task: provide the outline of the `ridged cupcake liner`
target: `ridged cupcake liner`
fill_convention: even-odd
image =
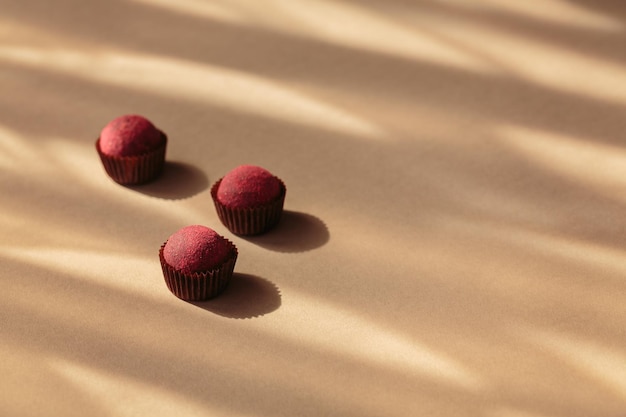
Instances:
[[[284,202],[286,194],[286,186],[281,180],[277,178],[280,183],[281,192],[279,196],[273,201],[266,205],[250,208],[230,208],[220,202],[217,197],[217,191],[222,180],[218,180],[211,188],[211,195],[215,205],[220,221],[232,232],[238,235],[245,236],[261,234],[273,228],[280,220],[283,210]]]
[[[168,264],[164,259],[163,252],[166,242],[161,247],[159,251],[159,256],[166,285],[171,292],[180,299],[188,301],[204,301],[215,297],[221,293],[228,285],[231,279],[238,254],[237,248],[229,241],[232,248],[231,255],[227,260],[218,267],[212,270],[203,272],[186,274],[179,271]]]
[[[167,141],[167,137],[162,131],[163,144],[153,151],[137,156],[123,156],[121,157],[108,155],[102,152],[100,146],[100,138],[96,142],[96,148],[107,174],[116,182],[123,185],[136,185],[149,182],[159,176],[162,171],[164,166]]]

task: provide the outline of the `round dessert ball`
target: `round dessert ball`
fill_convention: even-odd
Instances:
[[[222,179],[217,191],[216,196],[220,203],[232,208],[243,208],[260,206],[268,204],[272,202],[278,198],[282,192],[280,180],[265,169],[257,166],[249,165],[241,165],[227,173]]]
[[[139,115],[124,115],[116,118],[111,121],[105,126],[101,132],[99,145],[102,152],[108,155],[121,157],[141,155],[151,151],[163,144],[163,134],[147,119]]]
[[[163,172],[168,137],[144,117],[137,115],[125,115],[116,118],[107,124],[102,130],[100,136],[96,141],[95,146],[107,174],[116,182],[123,185],[135,185],[147,183],[155,179]]]
[[[220,267],[224,262],[230,258],[233,253],[233,245],[226,239],[211,229],[207,227],[199,225],[193,225],[182,228],[170,236],[163,248],[163,258],[173,268],[185,274],[209,271]]]
[[[267,232],[277,225],[282,215],[286,192],[286,187],[282,180],[263,168],[251,165],[241,165],[229,172],[212,186],[211,195],[220,221],[232,232],[238,235],[247,236],[255,235]]]

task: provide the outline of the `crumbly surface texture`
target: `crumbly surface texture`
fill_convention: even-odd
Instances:
[[[280,195],[281,191],[280,181],[266,169],[257,166],[249,165],[241,165],[227,173],[223,178],[217,191],[217,199],[223,204],[229,207],[238,208],[243,208],[259,206],[270,203]]]
[[[145,117],[137,115],[124,115],[114,119],[105,126],[101,132],[100,137],[100,150],[106,154],[113,156],[134,156],[143,154],[151,151],[155,149],[163,143],[162,133]]]
[[[184,273],[202,272],[214,269],[227,260],[231,253],[232,248],[229,242],[223,237],[213,230],[207,227],[199,225],[193,225],[182,228],[169,237],[163,249],[163,255],[166,262],[174,268]]]

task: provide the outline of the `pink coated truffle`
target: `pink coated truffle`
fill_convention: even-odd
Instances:
[[[241,208],[262,206],[270,203],[279,197],[281,193],[281,183],[279,179],[263,168],[251,165],[241,165],[227,173],[222,179],[217,192],[217,199],[226,206],[234,208]]]
[[[138,115],[123,115],[114,119],[105,126],[101,132],[100,137],[100,150],[107,155],[124,157],[129,156],[135,156],[147,153],[162,145],[164,139],[162,132],[157,129],[150,121],[143,117]]]
[[[213,230],[207,227],[199,225],[193,225],[182,228],[169,237],[163,249],[163,256],[166,262],[172,267],[185,274],[208,271],[218,267],[227,260],[232,253],[232,246],[228,241]]]

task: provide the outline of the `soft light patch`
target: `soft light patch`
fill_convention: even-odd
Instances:
[[[336,353],[350,358],[407,375],[431,378],[432,380],[474,391],[483,388],[484,383],[478,375],[443,353],[435,351],[410,338],[361,317],[356,313],[335,306],[320,299],[286,290],[280,313],[290,316],[288,320],[283,320],[281,326],[264,326],[265,330],[279,337],[286,337],[306,346],[324,351]]]
[[[562,0],[518,1],[486,0],[477,1],[473,0],[439,0],[439,2],[458,7],[480,11],[487,11],[510,14],[520,18],[584,29],[591,29],[607,31],[618,31],[623,30],[623,25],[618,19],[586,8],[572,1]]]
[[[611,346],[569,335],[552,332],[536,330],[532,333],[536,336],[536,343],[551,351],[561,359],[567,362],[572,367],[585,373],[597,383],[602,385],[621,397],[626,399],[626,357],[622,351]]]
[[[505,29],[486,26],[467,20],[451,24],[446,33],[457,41],[469,44],[476,52],[496,65],[507,75],[534,84],[555,90],[592,98],[602,99],[618,103],[626,103],[626,85],[623,81],[626,77],[626,69],[621,65],[584,52],[578,52],[574,49],[551,44],[541,39],[534,39]]]
[[[28,165],[24,162],[31,160],[35,153],[33,149],[29,144],[29,140],[19,133],[13,130],[3,126],[0,126],[0,169],[10,169],[28,167]]]
[[[556,417],[556,415],[550,415],[521,409],[512,407],[506,407],[496,407],[485,415],[495,417]]]
[[[108,253],[93,250],[83,249],[11,247],[6,246],[0,248],[5,257],[52,270],[62,274],[70,274],[109,287],[142,294],[144,296],[155,294],[155,290],[153,278],[161,273],[158,258],[152,259],[139,258],[126,253],[112,252]],[[93,265],[107,265],[103,268],[93,268]],[[129,276],[129,271],[134,271]]]
[[[245,72],[163,56],[127,53],[123,51],[108,50],[97,52],[63,49],[49,49],[5,46],[0,48],[0,59],[35,67],[44,66],[49,69],[85,79],[163,95],[206,103],[240,112],[249,113],[287,122],[307,125],[367,138],[385,138],[384,132],[372,123],[335,106],[308,96],[282,83]]]
[[[132,0],[132,1],[146,5],[165,9],[174,12],[189,15],[189,16],[206,18],[231,23],[241,23],[245,22],[245,18],[227,2],[195,0],[178,0],[174,1],[164,0]]]
[[[493,67],[466,49],[447,42],[442,35],[435,36],[419,24],[411,25],[395,20],[392,15],[385,15],[352,2],[340,2],[324,0],[310,0],[302,2],[295,2],[288,0],[275,0],[271,2],[276,11],[273,21],[264,23],[274,29],[348,47],[428,62],[432,62],[471,71],[490,73],[494,71]],[[432,20],[437,21],[438,16],[428,16]]]
[[[173,416],[227,416],[244,417],[230,409],[225,410],[206,403],[200,404],[191,398],[147,382],[135,379],[119,374],[115,374],[66,360],[57,359],[51,362],[51,367],[60,375],[100,406],[110,411],[112,415],[121,417],[132,416],[168,415]],[[111,401],[112,397],[116,401]]]
[[[623,194],[626,189],[626,151],[620,147],[587,138],[579,138],[552,132],[511,125],[501,125],[497,130],[499,136],[504,143],[547,170],[552,171],[575,182],[595,186],[594,190],[608,192],[613,198]]]

